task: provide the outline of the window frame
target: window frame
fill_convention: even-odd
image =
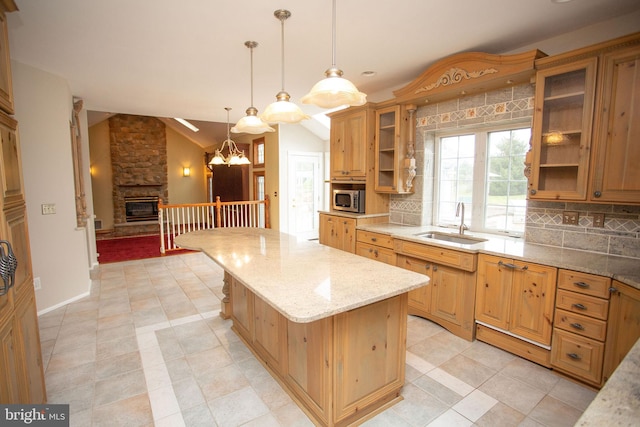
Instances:
[[[265,138],[261,137],[253,140],[253,167],[257,168],[261,168],[265,167],[266,157],[266,153]],[[259,147],[262,146],[263,155],[264,159],[260,164],[259,159]]]
[[[485,227],[485,214],[487,205],[486,194],[488,186],[488,149],[489,133],[493,132],[510,131],[527,128],[532,132],[532,122],[531,118],[520,120],[514,120],[507,123],[494,124],[482,126],[439,130],[435,132],[434,163],[434,200],[432,212],[434,225],[440,227],[458,229],[460,223],[442,223],[439,217],[440,189],[441,146],[440,142],[442,138],[467,135],[475,135],[475,145],[471,212],[466,212],[466,217],[465,224],[469,227],[469,231],[482,233],[507,235],[519,237],[524,236],[524,231],[502,230]],[[524,163],[522,167],[524,172]]]

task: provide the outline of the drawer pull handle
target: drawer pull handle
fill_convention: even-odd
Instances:
[[[567,353],[567,356],[572,359],[575,360],[581,360],[582,358],[581,356],[575,353]]]
[[[583,282],[578,281],[580,282],[574,282],[574,285],[581,288],[588,288],[591,286],[587,283]]]
[[[504,267],[511,269],[517,269],[518,267],[518,266],[512,263],[505,263],[499,260],[498,265]],[[528,270],[528,266],[526,265],[522,266],[524,267],[519,268],[524,271]]]
[[[376,237],[372,237],[371,240],[372,242],[376,242],[377,240],[377,238]]]
[[[580,330],[584,330],[584,326],[578,323],[572,323],[569,325],[576,329]]]
[[[575,307],[577,309],[581,310],[585,310],[588,308],[582,304],[578,303],[575,303],[571,305],[573,306],[571,307]]]

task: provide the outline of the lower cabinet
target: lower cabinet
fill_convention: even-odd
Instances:
[[[409,313],[434,321],[458,336],[470,341],[474,339],[474,308],[476,276],[475,272],[477,255],[433,246],[398,240],[395,245],[397,256],[397,266],[430,276],[430,284],[408,292],[409,304]]]
[[[396,255],[393,249],[393,239],[391,236],[373,232],[360,230],[357,230],[356,254],[391,265],[396,265]]]
[[[297,323],[289,320],[239,282],[232,278],[231,282],[230,303],[232,311],[233,328],[265,366],[318,426],[357,425],[362,418],[383,408],[389,403],[400,400],[400,392],[404,383],[405,371],[407,312],[407,295],[403,294],[309,323]]]
[[[388,215],[360,215],[319,213],[319,243],[338,249],[353,253],[356,253],[356,227],[360,225],[384,223],[388,222]]]
[[[617,281],[613,281],[613,287],[611,291],[609,316],[608,320],[606,346],[604,359],[603,380],[606,381],[629,351],[634,344],[640,337],[640,289],[635,288]]]
[[[507,259],[490,255],[481,254],[478,258],[478,268],[475,311],[476,320],[478,324],[477,338],[512,352],[522,357],[548,367],[550,366],[550,350],[554,309],[557,268]]]

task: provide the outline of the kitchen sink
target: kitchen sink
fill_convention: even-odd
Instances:
[[[427,232],[423,233],[419,233],[414,236],[416,236],[424,238],[454,243],[467,245],[471,245],[487,241],[487,239],[450,233],[438,232]]]

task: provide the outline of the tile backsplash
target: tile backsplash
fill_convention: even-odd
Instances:
[[[525,238],[526,242],[588,251],[634,258],[640,258],[640,206],[610,205],[564,202],[544,202],[528,200],[527,208]],[[577,225],[569,225],[561,223],[564,211],[578,212],[579,220]],[[604,228],[594,227],[593,214],[605,214]]]

